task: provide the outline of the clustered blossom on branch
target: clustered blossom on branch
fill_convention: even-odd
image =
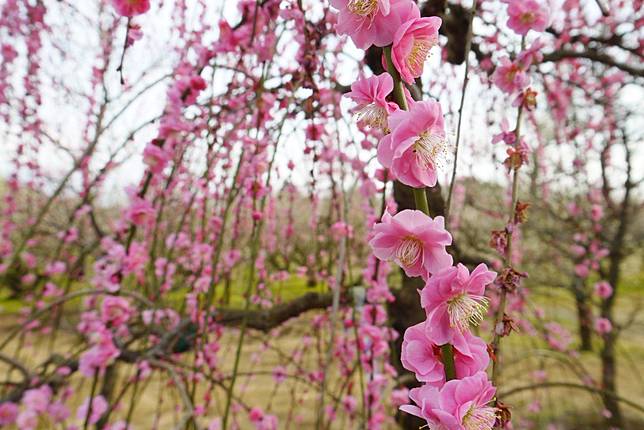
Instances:
[[[0,360],[9,377],[0,386],[0,425],[30,430],[46,426],[119,430],[153,426],[172,409],[176,421],[210,429],[305,427],[313,390],[319,390],[318,428],[337,423],[376,430],[393,420],[388,395],[397,372],[390,363],[390,345],[402,336],[401,361],[422,386],[392,391],[393,405],[427,421],[432,430],[486,430],[509,421],[486,370],[502,356],[473,333],[490,306],[499,316],[492,328],[500,338],[518,327],[531,335],[541,329],[551,349],[574,354],[572,338],[563,326],[547,321],[536,329],[515,317],[526,303],[518,246],[528,204],[517,200],[504,227],[493,232],[491,244],[504,260],[490,263],[499,276],[482,264],[470,270],[446,252],[458,227],[453,204],[449,220],[427,214],[423,187],[436,186],[450,149],[441,104],[436,100],[414,101],[409,90],[423,74],[426,57],[439,48],[439,17],[421,17],[432,3],[408,0],[270,0],[206,1],[94,0],[93,26],[64,26],[82,17],[70,2],[7,0],[0,6],[0,128],[13,151],[0,213],[0,284],[15,287],[24,303],[16,330],[3,337]],[[580,141],[580,155],[594,147],[569,120],[581,90],[591,107],[573,117],[593,116],[585,126],[612,146],[620,139],[613,111],[595,104],[596,95],[609,106],[625,80],[626,58],[635,58],[634,32],[621,33],[620,28],[642,27],[612,14],[591,23],[585,13],[595,1],[565,1],[546,35],[529,40],[549,24],[549,10],[539,0],[500,0],[507,5],[507,23],[497,1],[479,1],[474,42],[479,78],[495,87],[478,104],[493,125],[499,106],[514,106],[536,130],[537,87],[558,125],[555,139]],[[572,219],[592,220],[572,238],[573,274],[583,281],[606,278],[605,263],[611,229],[602,227],[614,213],[595,188],[580,205],[568,208]],[[335,32],[349,35],[360,48],[383,47],[386,72],[354,81],[350,93],[358,128],[365,134],[359,144],[339,131],[341,86],[336,80],[346,69],[345,42],[332,36]],[[129,46],[161,41],[157,34],[144,38],[138,18],[153,7],[164,11],[147,17],[170,29],[171,38],[163,47],[163,60],[119,89],[113,74]],[[418,310],[426,319],[408,328],[386,306],[396,306],[386,278],[393,266],[424,281]],[[535,172],[544,170],[530,136],[520,131],[520,113],[513,127],[505,118],[493,142],[504,144],[508,174],[516,174],[534,152]],[[122,174],[118,166],[144,143],[142,180],[126,190],[127,200],[109,213],[97,202],[106,191],[106,179]],[[610,306],[619,282],[598,281],[590,298],[602,309],[587,320],[607,345],[623,328],[611,317]],[[57,93],[79,107],[82,138],[75,139],[40,106]],[[391,179],[413,187],[418,209],[396,211],[384,194]],[[274,288],[295,278],[331,292],[306,294],[287,303]],[[306,320],[310,325],[294,347],[281,345],[280,336],[299,328],[286,322],[311,309],[327,309]],[[462,48],[462,27],[454,30],[463,3],[448,1],[443,37]],[[73,64],[75,45],[62,39],[87,27],[101,31],[100,41],[83,40],[82,61]],[[74,347],[52,341],[46,365],[25,356],[43,340],[66,338],[73,331]],[[69,174],[50,167],[47,153],[53,146],[70,154]],[[460,90],[445,66],[430,93],[444,95]],[[52,63],[91,69],[86,82],[70,82]],[[159,410],[154,414],[140,414],[139,403],[153,392],[159,381]],[[238,21],[212,20],[212,8],[237,6]],[[166,103],[151,102],[144,94],[164,86]],[[351,225],[353,201],[360,201],[361,226]],[[288,414],[275,410],[289,389],[292,402]],[[302,136],[303,153],[292,158],[293,136]],[[259,384],[275,390],[263,400],[252,394]],[[465,205],[465,184],[455,183],[456,200]],[[326,299],[338,292],[340,304],[335,314]],[[505,49],[506,27],[515,33],[508,39],[521,49]],[[248,312],[231,305],[231,297],[245,301]],[[614,392],[614,386],[590,382],[584,384]],[[111,152],[120,136],[130,132],[121,148]],[[132,112],[142,99],[150,112]],[[374,149],[381,166],[371,175]],[[159,52],[145,52],[136,61],[142,63]],[[442,58],[450,59],[454,46],[443,48]],[[585,82],[591,68],[603,76]],[[305,173],[308,183],[301,187],[296,175]],[[583,154],[572,165],[583,171]],[[346,259],[337,254],[344,244],[348,249]],[[322,337],[331,331],[336,336],[326,343]],[[531,73],[543,62],[542,76]],[[610,149],[601,158],[610,166]],[[125,39],[115,36],[126,25]],[[638,2],[621,2],[637,10]],[[72,325],[64,318],[74,310]],[[329,2],[340,14],[328,13]]]
[[[421,276],[427,283],[421,294],[421,303],[427,313],[427,321],[407,329],[404,338],[401,359],[404,367],[416,374],[423,387],[411,390],[410,397],[417,406],[407,405],[400,409],[426,420],[431,427],[454,429],[491,429],[496,421],[496,408],[490,405],[495,391],[484,372],[489,362],[486,343],[469,332],[470,325],[480,323],[486,312],[485,287],[494,281],[496,274],[482,264],[471,273],[462,265],[452,266],[453,259],[446,251],[452,240],[442,217],[431,218],[420,210],[404,210],[392,216],[388,213],[373,228],[370,244],[376,257],[382,260],[396,262],[408,276]],[[389,3],[382,7],[381,1],[333,2],[340,10],[340,22],[337,27],[339,34],[348,33],[359,47],[366,48],[371,42],[379,46],[390,46],[389,57],[382,60],[394,67],[379,77],[364,78],[355,83],[349,96],[359,103],[358,121],[363,121],[365,105],[377,113],[371,122],[385,133],[378,146],[378,159],[393,178],[411,187],[419,188],[424,197],[424,187],[436,186],[438,169],[446,156],[447,148],[443,114],[439,103],[432,100],[416,102],[409,97],[403,83],[411,84],[422,75],[424,64],[431,49],[438,44],[438,30],[442,20],[437,17],[418,18],[419,12],[412,0],[396,2],[397,7],[414,11],[400,27],[395,19],[388,23]],[[388,93],[397,92],[395,109],[390,109],[381,92],[362,92],[366,95],[356,99],[356,88],[367,88],[380,81],[388,83],[380,88]],[[377,44],[370,32],[381,26],[397,29],[392,38],[381,32]],[[348,31],[344,22],[362,22]],[[382,127],[386,116],[388,127]],[[373,25],[365,27],[369,19]]]

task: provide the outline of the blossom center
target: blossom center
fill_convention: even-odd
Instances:
[[[450,321],[450,326],[464,332],[469,329],[470,325],[477,325],[482,321],[487,310],[488,300],[485,296],[470,295],[466,293],[462,293],[453,297],[447,301],[447,309]]]
[[[516,65],[512,65],[510,69],[509,69],[506,77],[507,81],[507,82],[512,83],[514,80],[519,71],[519,69]]]
[[[378,9],[378,0],[350,0],[347,5],[347,9],[352,13],[361,16],[366,17],[372,15],[376,13]]]
[[[447,149],[446,139],[442,136],[427,131],[423,131],[418,137],[412,147],[412,149],[415,154],[419,164],[424,168],[429,169],[435,169],[442,162]]]
[[[384,130],[387,128],[387,112],[385,108],[374,103],[371,103],[366,105],[356,112],[355,116],[358,124],[365,126],[369,126],[374,128],[378,128]]]
[[[520,20],[522,24],[527,25],[532,24],[535,20],[535,13],[533,12],[525,12],[520,15],[519,20]]]
[[[409,267],[413,265],[420,258],[422,250],[422,243],[417,238],[413,237],[406,237],[398,246],[396,252],[396,257],[402,266]]]
[[[468,411],[463,418],[463,427],[467,430],[488,430],[492,429],[496,421],[496,409],[492,407],[485,407],[487,406],[479,407],[474,406],[468,410]]]
[[[431,49],[438,42],[433,38],[428,38],[415,38],[412,46],[406,60],[407,66],[414,75],[420,76],[424,68],[424,64]]]

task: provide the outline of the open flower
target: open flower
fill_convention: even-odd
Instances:
[[[521,63],[517,62],[513,62],[507,57],[500,58],[500,63],[496,68],[492,76],[492,80],[496,86],[506,93],[512,94],[525,88],[529,84],[530,79]]]
[[[373,228],[373,237],[369,243],[376,257],[382,260],[395,261],[405,272],[409,277],[421,276],[425,279],[431,274],[452,264],[452,258],[444,248],[452,243],[452,238],[449,232],[445,229],[443,217],[439,216],[433,219],[418,210],[404,210],[392,216],[385,212],[381,223],[377,223]]]
[[[17,404],[10,402],[5,402],[0,404],[0,426],[7,426],[15,422],[19,412],[19,409]]]
[[[93,424],[97,423],[101,417],[107,410],[109,405],[105,399],[101,394],[92,398],[86,398],[82,405],[78,408],[77,413],[77,419],[84,421],[87,417],[90,407],[90,400],[91,402],[91,412],[88,423]]]
[[[612,324],[610,320],[606,318],[597,318],[594,325],[595,327],[596,332],[601,335],[608,333],[612,331]]]
[[[433,342],[427,335],[426,321],[406,329],[404,336],[401,354],[401,361],[404,368],[415,373],[418,380],[433,386],[440,387],[445,383],[445,375],[444,368],[441,358],[440,347]],[[454,345],[454,361],[456,373],[456,377],[460,379],[474,374],[485,369],[489,363],[489,356],[486,343],[481,339],[469,333],[465,333]]]
[[[424,68],[424,64],[431,49],[438,44],[438,30],[442,22],[441,18],[435,17],[426,17],[410,20],[404,23],[395,33],[392,48],[392,61],[404,81],[411,84],[417,78],[421,76]]]
[[[531,30],[542,32],[546,29],[548,23],[549,11],[545,3],[534,0],[504,0],[509,5],[507,10],[509,18],[507,24],[509,28],[513,30],[518,34],[524,36]]]
[[[411,19],[420,17],[420,11],[414,3],[408,0],[331,0],[331,5],[339,11],[338,19],[335,30],[341,35],[345,34],[350,36],[357,47],[365,49],[372,45],[385,46],[392,43],[396,30],[405,22]]]
[[[386,99],[393,89],[393,79],[387,72],[380,75],[361,79],[353,83],[351,86],[352,91],[345,95],[357,103],[356,112],[357,123],[362,126],[367,126],[380,129],[384,131],[387,129],[388,115],[397,109],[397,105],[392,102],[388,102]]]
[[[112,4],[118,14],[122,16],[129,17],[142,14],[148,11],[150,7],[150,0],[112,0]]]
[[[440,430],[491,430],[496,422],[497,409],[487,405],[494,399],[495,389],[489,381],[485,372],[479,372],[472,376],[449,381],[440,389],[427,385],[411,389],[409,397],[415,404],[400,406],[401,410],[426,420],[431,429]]]
[[[393,132],[382,138],[378,147],[378,159],[382,165],[388,168],[393,178],[409,186],[418,188],[435,186],[437,182],[437,170],[444,162],[447,157],[448,147],[444,127],[444,121],[440,104],[435,101],[429,100],[412,104],[409,111],[399,110],[392,113],[389,117],[389,127]]]
[[[606,299],[610,297],[613,293],[613,289],[611,285],[606,281],[600,281],[594,285],[594,293],[599,297],[603,299]]]
[[[420,294],[421,298],[421,305],[427,312],[427,321],[428,337],[434,342],[440,345],[448,343],[461,342],[460,337],[467,332],[472,324],[476,325],[482,321],[486,313],[488,300],[484,295],[485,287],[496,279],[496,273],[488,270],[486,264],[479,264],[470,274],[467,268],[460,263],[456,266],[449,267],[433,274]]]

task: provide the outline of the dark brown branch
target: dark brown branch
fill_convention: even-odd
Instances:
[[[567,59],[579,58],[592,60],[613,67],[615,67],[636,77],[644,77],[644,69],[616,61],[613,57],[605,53],[594,50],[587,49],[582,51],[577,51],[570,49],[561,49],[545,55],[543,57],[543,62],[555,62]]]
[[[332,305],[332,293],[318,293],[310,292],[289,302],[276,305],[268,309],[243,311],[242,309],[221,309],[216,311],[215,318],[221,324],[229,326],[241,325],[242,321],[246,318],[247,327],[265,332],[269,331],[290,319],[294,318],[308,311],[318,309],[325,309]]]

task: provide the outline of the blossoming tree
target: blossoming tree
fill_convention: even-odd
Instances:
[[[242,0],[234,2],[131,0],[5,0],[0,6],[0,131],[3,137],[0,281],[6,313],[0,345],[0,428],[127,429],[142,428],[213,429],[342,428],[413,428],[483,430],[541,425],[536,402],[522,408],[521,393],[561,388],[600,396],[602,419],[612,428],[626,428],[630,414],[644,414],[641,404],[617,391],[617,339],[638,320],[638,305],[624,319],[615,312],[625,258],[642,251],[636,218],[643,210],[638,150],[642,70],[641,0],[528,1],[300,0]],[[565,362],[578,381],[550,379],[543,360],[531,370],[535,383],[513,376],[512,339],[505,339],[514,329],[539,341],[525,352]],[[559,281],[574,296],[582,345],[570,347],[567,330],[548,316],[534,293]],[[593,350],[593,329],[600,343],[601,384],[585,366],[577,350]]]

